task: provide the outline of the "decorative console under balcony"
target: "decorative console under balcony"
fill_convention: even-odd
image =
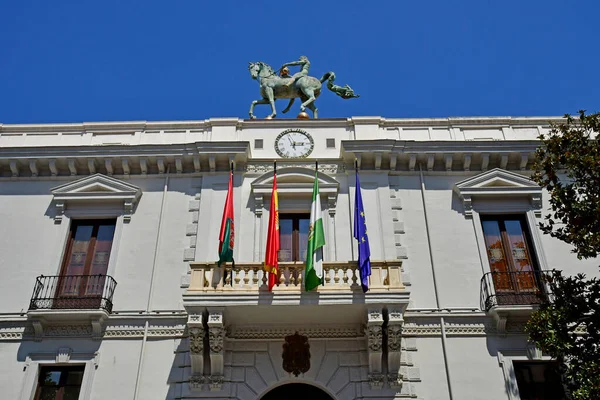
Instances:
[[[71,275],[49,276],[42,275],[37,277],[27,315],[34,328],[36,340],[41,340],[44,336],[44,330],[49,327],[54,327],[67,325],[90,324],[93,338],[98,340],[101,336],[103,324],[112,311],[113,305],[112,300],[116,285],[116,281],[109,275]]]

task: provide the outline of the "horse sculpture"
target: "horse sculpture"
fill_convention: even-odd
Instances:
[[[321,93],[322,83],[327,80],[327,88],[344,99],[356,98],[359,97],[347,84],[343,87],[333,84],[335,77],[334,72],[327,72],[320,79],[310,76],[304,76],[298,77],[291,85],[292,77],[279,77],[270,65],[262,62],[250,62],[248,68],[252,78],[259,81],[261,99],[252,102],[249,112],[250,118],[255,119],[254,110],[255,105],[260,104],[270,104],[272,112],[266,119],[276,118],[275,99],[291,99],[282,113],[287,113],[293,104],[296,98],[300,98],[302,102],[300,109],[303,114],[306,108],[310,109],[313,114],[313,118],[318,118],[318,110],[314,103],[316,99]]]

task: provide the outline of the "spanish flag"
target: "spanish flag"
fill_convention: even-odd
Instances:
[[[233,163],[230,170],[230,175],[227,195],[223,213],[219,237],[219,257],[218,266],[225,262],[230,262],[234,263],[233,255],[234,243],[234,220],[233,197]]]
[[[280,247],[278,204],[278,198],[276,176],[276,165],[274,168],[274,176],[269,218],[264,269],[268,274],[268,283],[269,291],[271,291],[277,280],[278,274],[278,255]]]

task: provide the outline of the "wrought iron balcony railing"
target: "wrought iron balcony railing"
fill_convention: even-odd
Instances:
[[[112,300],[116,286],[116,282],[111,276],[105,275],[77,275],[43,276],[37,277],[30,303],[29,310],[52,309],[62,309],[89,310],[102,309],[111,314],[113,305]]]
[[[533,305],[540,304],[547,296],[547,289],[545,284],[548,271],[516,271],[514,272],[491,272],[484,274],[481,280],[481,291],[480,295],[481,309],[487,311],[496,306],[506,306]]]

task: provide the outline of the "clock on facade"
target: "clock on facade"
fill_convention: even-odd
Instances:
[[[282,158],[304,158],[309,156],[312,152],[314,148],[314,140],[308,132],[300,129],[289,129],[280,133],[275,140],[275,150]]]

